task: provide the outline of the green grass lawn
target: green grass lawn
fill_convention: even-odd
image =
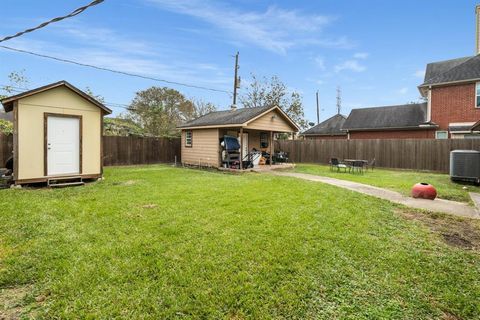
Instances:
[[[448,174],[442,174],[426,172],[399,170],[374,169],[373,171],[369,170],[364,174],[353,174],[335,170],[331,171],[329,166],[314,164],[297,164],[294,170],[298,172],[330,177],[358,182],[389,189],[400,192],[405,195],[410,195],[412,186],[417,183],[424,182],[431,184],[437,189],[438,197],[443,199],[452,200],[463,202],[471,202],[468,192],[480,192],[480,188],[476,186],[456,183],[452,182]],[[466,186],[467,190],[462,189]]]
[[[381,200],[318,183],[264,174],[233,175],[163,166],[106,168],[106,180],[75,188],[0,190],[0,313],[48,318],[148,318],[305,319],[393,319],[471,319],[480,316],[480,254],[474,246],[480,238],[479,223],[433,215],[425,216]],[[472,246],[451,239],[462,239]]]

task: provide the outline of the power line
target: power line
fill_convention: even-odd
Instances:
[[[82,7],[76,9],[72,12],[70,14],[63,16],[54,18],[46,22],[44,22],[37,26],[17,33],[13,35],[5,37],[1,39],[0,38],[0,43],[6,41],[7,41],[13,38],[19,37],[27,33],[29,33],[37,30],[43,28],[52,23],[58,22],[68,18],[73,17],[81,13],[90,7],[97,5],[103,2],[105,0],[96,0],[89,3],[89,4]]]
[[[130,73],[128,72],[111,69],[88,64],[66,59],[55,57],[48,55],[37,53],[31,51],[0,45],[0,48],[31,55],[35,56],[49,59],[57,61],[95,69],[128,76],[133,77],[149,80],[165,83],[181,86],[198,89],[211,91],[225,93],[231,95],[231,92],[224,90],[194,85],[178,82],[157,78]]]

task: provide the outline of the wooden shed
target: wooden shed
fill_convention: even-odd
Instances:
[[[225,135],[237,137],[240,142],[240,157],[241,159],[253,149],[257,150],[268,151],[271,156],[274,151],[273,143],[275,134],[280,133],[295,133],[299,131],[299,127],[295,123],[281,108],[276,106],[272,107],[262,107],[235,109],[213,112],[210,113],[179,126],[182,132],[181,160],[183,164],[198,166],[202,166],[221,167],[222,163],[220,141]]]
[[[12,112],[14,129],[13,144],[13,180],[15,184],[20,184],[44,182],[56,182],[81,183],[83,179],[94,179],[102,177],[103,170],[102,155],[103,116],[112,111],[87,94],[65,81],[61,81],[0,100],[6,112]]]

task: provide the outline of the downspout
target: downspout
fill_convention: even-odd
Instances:
[[[430,85],[428,89],[427,100],[427,123],[430,123],[432,119],[431,118],[431,104],[432,94],[431,87]]]

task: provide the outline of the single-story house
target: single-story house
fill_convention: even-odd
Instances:
[[[13,179],[15,184],[46,182],[73,179],[79,180],[100,178],[103,173],[102,154],[103,116],[112,111],[92,97],[65,81],[60,81],[0,100],[6,112],[13,114]]]
[[[310,128],[302,133],[301,134],[304,138],[308,140],[321,139],[347,139],[347,133],[342,130],[344,124],[347,118],[341,114],[337,114],[328,119]]]
[[[272,107],[265,107],[245,108],[239,109],[233,108],[229,110],[212,112],[177,127],[181,130],[181,160],[183,164],[201,166],[221,167],[222,163],[220,141],[225,135],[238,137],[240,144],[240,158],[243,159],[252,149],[268,151],[271,157],[274,151],[273,144],[275,133],[295,133],[299,131],[298,125],[279,107],[274,106]]]
[[[367,108],[353,109],[343,125],[343,129],[347,134],[349,139],[396,139],[419,138],[430,138],[434,136],[435,129],[439,127],[434,123],[428,122],[427,111],[427,103],[421,103],[417,104],[413,104]]]

